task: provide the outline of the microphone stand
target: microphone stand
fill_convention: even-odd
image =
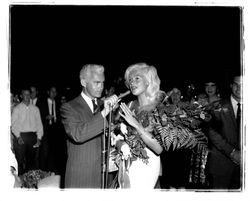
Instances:
[[[110,146],[111,130],[112,112],[112,110],[114,109],[110,108],[109,118],[108,125],[108,131],[107,138],[108,136],[107,145],[107,151],[106,148],[106,121],[104,121],[104,132],[102,140],[102,170],[101,187],[103,189],[108,188],[108,178],[109,162]],[[120,99],[130,94],[130,91],[126,91],[128,92],[123,93],[118,96],[118,99]],[[112,105],[108,106],[111,107],[111,106]]]
[[[108,188],[108,180],[109,164],[109,160],[110,150],[110,146],[111,130],[112,114],[112,109],[109,114],[109,121],[108,126],[109,124],[108,133],[107,148],[106,165],[105,180],[105,188]]]
[[[101,188],[104,189],[105,187],[105,168],[106,170],[105,163],[105,159],[106,145],[105,146],[106,140],[106,122],[104,119],[104,130],[102,138],[102,162],[101,166],[102,164],[101,181]]]
[[[108,188],[108,179],[109,161],[110,145],[111,131],[111,127],[112,115],[112,111],[110,107],[109,119],[108,124],[108,129],[107,138],[108,136],[107,143],[107,149],[106,146],[106,121],[104,121],[104,131],[102,141],[102,169],[101,188],[104,189]]]

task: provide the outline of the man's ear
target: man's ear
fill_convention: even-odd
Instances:
[[[86,87],[86,80],[82,79],[81,78],[81,82],[80,80],[82,86],[85,87]]]

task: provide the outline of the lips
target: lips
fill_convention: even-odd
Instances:
[[[101,92],[96,92],[97,95],[101,95],[103,93]]]
[[[135,89],[136,91],[137,87],[133,86],[131,87],[130,87],[133,92]]]

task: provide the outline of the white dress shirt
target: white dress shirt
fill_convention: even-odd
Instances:
[[[42,123],[39,109],[35,106],[31,104],[28,105],[28,106],[21,102],[21,103],[16,106],[13,110],[13,112],[11,118],[11,129],[13,133],[16,137],[19,137],[21,132],[36,132],[38,139],[41,139],[43,135],[43,127]]]
[[[49,113],[51,116],[52,114],[55,122],[56,122],[56,108],[55,110],[56,107],[55,100],[53,100],[49,98],[47,99],[48,103]],[[54,106],[52,109],[52,102]],[[50,119],[50,124],[52,124],[52,122]],[[52,111],[53,109],[53,113]]]
[[[36,105],[37,99],[37,97],[33,99],[30,99],[30,103],[34,105]]]

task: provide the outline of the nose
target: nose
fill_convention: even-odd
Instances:
[[[132,78],[129,83],[130,87],[134,86],[135,82],[134,78],[133,80]]]
[[[101,92],[104,88],[104,84],[102,83],[100,83],[98,87],[100,91],[101,89]]]

